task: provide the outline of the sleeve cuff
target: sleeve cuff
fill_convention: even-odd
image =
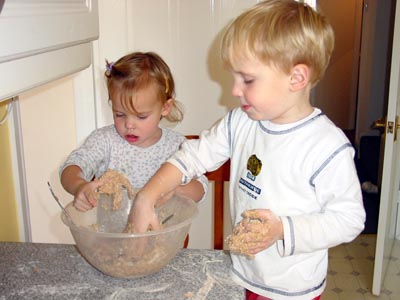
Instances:
[[[184,175],[182,176],[181,185],[187,185],[190,181],[190,179],[186,176]]]
[[[295,250],[295,240],[294,236],[293,223],[291,218],[289,217],[280,217],[281,220],[283,225],[284,238],[281,240],[277,241],[277,248],[278,252],[282,257],[289,256],[293,255]]]

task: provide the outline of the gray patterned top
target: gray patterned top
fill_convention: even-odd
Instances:
[[[162,135],[159,141],[150,147],[143,148],[131,145],[120,136],[113,125],[109,125],[95,130],[90,134],[81,146],[74,150],[60,167],[59,174],[69,165],[77,165],[82,169],[85,179],[89,181],[94,177],[99,178],[103,173],[109,169],[115,170],[125,175],[131,183],[134,188],[141,188],[153,175],[168,158],[179,149],[181,144],[186,140],[183,135],[168,128],[162,128]],[[206,177],[203,176],[198,179],[202,184],[206,194],[208,182]]]

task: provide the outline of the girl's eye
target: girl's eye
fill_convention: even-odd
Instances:
[[[138,115],[138,118],[141,120],[143,120],[147,118],[147,116],[143,115]]]
[[[116,117],[121,118],[125,116],[123,115],[125,114],[116,112],[115,115]]]

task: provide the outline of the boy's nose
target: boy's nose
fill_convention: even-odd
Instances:
[[[242,93],[240,89],[237,84],[233,84],[231,92],[233,96],[238,97],[242,96]]]

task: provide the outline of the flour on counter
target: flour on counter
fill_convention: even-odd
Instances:
[[[37,298],[40,296],[55,296],[59,297],[63,295],[70,295],[68,296],[80,295],[84,291],[89,290],[93,293],[94,287],[88,284],[78,284],[68,285],[62,284],[64,285],[39,285],[32,287],[20,289],[15,291],[15,295],[17,295],[24,299]]]

